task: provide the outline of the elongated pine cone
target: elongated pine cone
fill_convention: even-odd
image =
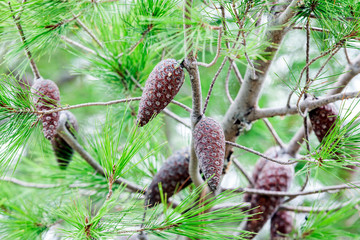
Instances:
[[[31,89],[33,97],[33,101],[37,110],[40,111],[45,111],[50,110],[60,104],[60,93],[58,88],[56,84],[50,80],[40,79],[36,80]],[[43,131],[45,138],[51,140],[54,136],[56,134],[56,130],[58,125],[59,117],[59,112],[54,112],[56,113],[46,114],[41,117],[43,126]]]
[[[309,113],[309,117],[315,134],[320,142],[326,137],[328,133],[332,130],[336,120],[337,120],[338,112],[334,104],[327,104],[329,105],[322,106],[312,110]]]
[[[291,213],[287,211],[281,210],[275,213],[271,219],[271,230],[270,228],[271,234],[271,240],[275,240],[288,239],[286,235],[292,232],[293,228],[293,217]]]
[[[268,160],[264,158],[260,158],[256,163],[253,171],[252,178],[253,182],[256,183],[259,175],[262,170],[268,161]],[[273,147],[269,149],[263,154],[271,158],[275,158],[277,156],[277,152],[276,147]],[[244,196],[244,201],[246,202],[250,202],[252,194],[245,193]]]
[[[198,159],[201,171],[203,172],[206,180],[208,180],[208,184],[211,190],[215,191],[220,183],[220,179],[223,168],[224,163],[225,151],[225,138],[223,130],[221,126],[218,122],[211,118],[203,117],[197,124],[194,129],[193,135],[195,152]]]
[[[71,160],[74,151],[71,146],[68,145],[67,142],[56,133],[51,141],[52,146],[55,156],[60,168],[65,170]],[[62,115],[62,114],[66,115],[67,120],[65,125],[71,134],[75,137],[75,132],[79,131],[78,130],[78,123],[75,116],[70,112],[68,111],[63,111],[59,113]]]
[[[255,188],[258,189],[276,191],[287,191],[289,188],[293,178],[294,170],[292,165],[282,165],[278,163],[272,162],[267,160],[266,164],[259,173],[257,179],[255,183]],[[283,199],[283,197],[253,194],[251,197],[251,208],[255,208],[250,211],[250,214],[255,214],[247,221],[246,226],[244,230],[255,233],[247,238],[252,239],[261,229],[265,224],[272,216],[276,211]],[[285,162],[289,160],[290,156],[286,154],[280,154],[274,157],[278,160]]]
[[[153,207],[157,203],[161,203],[161,198],[159,188],[159,183],[161,183],[163,192],[167,199],[176,193],[175,191],[179,191],[185,188],[192,183],[189,173],[189,163],[190,157],[189,150],[187,149],[176,152],[171,156],[167,160],[154,177],[151,183],[146,192],[145,204],[149,207]]]
[[[184,81],[184,71],[175,59],[165,59],[156,65],[152,72],[150,74],[146,82],[144,90],[139,105],[139,109],[138,113],[137,120],[140,126],[146,125],[150,120],[158,114],[173,100],[175,96],[178,92]]]

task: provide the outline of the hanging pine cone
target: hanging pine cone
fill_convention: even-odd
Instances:
[[[266,166],[262,168],[255,183],[255,188],[258,189],[276,191],[287,191],[292,181],[294,173],[293,165],[283,165],[273,162],[267,160]],[[247,238],[252,239],[261,229],[265,224],[270,217],[274,214],[282,201],[283,197],[270,196],[253,194],[251,198],[251,208],[255,208],[250,211],[250,214],[255,214],[252,218],[247,221],[246,225],[245,230],[254,233]],[[274,157],[277,158],[275,159],[285,162],[291,157],[286,154],[282,154]]]
[[[151,183],[146,192],[146,198],[145,202],[148,207],[152,207],[156,204],[161,202],[161,198],[158,184],[161,183],[164,195],[166,194],[167,199],[174,195],[176,191],[182,190],[192,183],[189,173],[189,163],[190,157],[189,150],[188,149],[179,151],[170,156],[154,177]]]
[[[334,104],[327,104],[329,105],[322,106],[312,110],[309,113],[309,117],[315,134],[320,142],[326,137],[328,133],[330,133],[337,119],[338,113],[338,112]]]
[[[264,158],[260,158],[256,163],[253,171],[252,178],[253,182],[256,183],[259,175],[262,170],[268,161],[268,160]],[[273,147],[269,149],[263,154],[271,158],[275,158],[277,156],[277,152],[276,147]],[[244,201],[246,202],[250,202],[252,194],[245,193],[244,196]]]
[[[222,127],[218,122],[211,118],[203,117],[197,124],[194,129],[193,135],[195,152],[198,159],[201,171],[204,173],[205,179],[209,179],[208,184],[211,190],[215,191],[220,183],[220,179],[224,163],[225,151],[225,139]]]
[[[35,106],[38,111],[46,111],[58,106],[60,103],[60,93],[58,88],[56,84],[51,80],[39,79],[33,85],[31,89],[33,100]],[[54,136],[56,134],[56,130],[58,125],[59,117],[59,112],[54,112],[56,113],[46,114],[41,117],[43,125],[43,131],[45,138],[51,140]]]
[[[286,235],[292,232],[293,226],[293,217],[291,213],[287,211],[281,210],[275,213],[271,219],[271,230],[270,228],[271,234],[271,240],[275,240],[288,239],[287,237],[286,239]]]
[[[67,142],[56,133],[51,141],[52,146],[55,156],[60,168],[65,170],[71,160],[74,151],[71,146],[68,145]],[[66,116],[67,120],[65,125],[71,134],[75,137],[75,132],[79,131],[78,130],[78,123],[75,116],[70,112],[68,111],[61,111],[60,115],[64,114]]]
[[[165,59],[156,65],[152,72],[150,74],[146,82],[146,83],[139,106],[137,120],[140,126],[144,126],[154,117],[159,113],[173,100],[175,96],[178,92],[184,81],[184,71],[175,59]]]

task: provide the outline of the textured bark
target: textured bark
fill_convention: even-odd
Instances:
[[[245,75],[244,81],[236,97],[227,112],[223,120],[223,127],[226,140],[234,142],[242,129],[252,122],[248,118],[257,106],[257,104],[264,82],[273,59],[288,29],[286,25],[294,13],[293,8],[297,1],[284,1],[285,5],[290,4],[283,13],[268,24],[268,28],[263,39],[270,43],[269,45],[264,51],[262,55],[263,59],[258,59],[252,62],[256,69],[256,73],[254,77],[251,68],[248,68]],[[230,161],[231,151],[232,153],[231,147],[227,146],[226,153],[226,157],[227,161]]]

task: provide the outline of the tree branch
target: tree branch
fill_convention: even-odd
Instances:
[[[15,24],[17,28],[22,42],[24,46],[24,50],[26,55],[30,62],[30,66],[34,75],[34,79],[36,80],[41,78],[41,76],[37,66],[33,58],[30,50],[28,45],[27,44],[25,35],[22,27],[20,23],[20,15],[19,17],[15,17],[13,10],[11,6],[11,2],[9,0],[8,4]]]
[[[31,110],[17,111],[20,112],[30,112],[40,114],[48,114],[61,111],[68,110],[85,107],[96,106],[107,106],[122,103],[127,103],[135,101],[140,101],[142,97],[133,97],[135,98],[122,99],[109,101],[107,102],[98,102],[86,103],[69,106],[51,109],[52,110],[42,111]],[[187,111],[191,113],[191,108],[190,108],[183,104],[174,100],[170,102],[182,108]]]
[[[238,160],[234,159],[233,160],[234,165],[238,168],[248,181],[250,186],[253,187],[255,186],[254,182],[252,178],[247,172],[241,165]]]
[[[80,48],[86,52],[88,52],[89,53],[97,56],[98,54],[93,50],[77,42],[70,39],[65,36],[60,36],[61,39],[70,44]]]
[[[66,142],[70,146],[77,152],[78,152],[83,159],[98,173],[105,177],[105,173],[103,169],[99,163],[87,152],[85,150],[77,141],[67,129],[65,125],[66,121],[66,116],[62,115],[61,114],[57,131],[58,133]],[[118,178],[115,182],[118,184],[124,184],[128,190],[144,194],[145,193],[143,188],[122,178]]]
[[[349,99],[358,98],[360,97],[360,91],[353,91],[355,92],[341,93],[340,93],[322,98],[321,99],[311,100],[308,98],[300,103],[299,107],[303,112],[306,108],[310,111],[313,109],[341,100],[345,100]],[[272,117],[277,116],[293,115],[298,113],[298,111],[297,107],[291,107],[289,108],[285,106],[286,107],[274,108],[257,109],[248,117],[249,121],[253,121],[259,119]]]
[[[214,76],[209,88],[209,90],[204,104],[203,113],[207,112],[206,111],[206,109],[208,105],[209,99],[211,95],[215,82],[216,81],[224,66],[227,60],[227,57],[225,57],[221,65],[218,70]]]
[[[102,48],[104,48],[104,46],[101,42],[89,28],[78,18],[76,18],[77,23],[81,26],[94,41]]]
[[[262,119],[272,135],[276,143],[283,149],[285,146],[285,145],[275,130],[270,122],[267,118],[264,118]]]
[[[246,147],[229,141],[225,141],[225,143],[231,146],[236,147],[238,148],[249,152],[264,158],[270,161],[283,165],[291,165],[296,163],[299,161],[291,161],[285,162],[277,160],[278,159],[271,158],[267,156],[266,155],[249,148]]]
[[[294,14],[293,8],[297,1],[292,1],[284,13],[280,15],[279,19],[275,20],[269,24],[269,28],[265,33],[265,39],[271,44],[263,51],[264,57],[253,62],[257,72],[255,80],[251,75],[252,70],[248,68],[245,75],[244,81],[233,103],[227,111],[223,121],[223,127],[226,140],[234,142],[244,124],[247,124],[249,121],[248,117],[257,105],[258,99],[266,76],[273,59],[278,49],[278,46],[281,42],[287,31],[287,23]],[[227,147],[226,154],[226,160],[231,152],[231,147]]]
[[[88,184],[72,184],[68,185],[58,184],[45,184],[28,182],[24,181],[11,177],[3,176],[5,177],[0,178],[0,181],[3,181],[10,182],[23,187],[30,188],[46,189],[63,187],[65,186],[69,188],[76,188],[87,187],[90,185]]]
[[[321,193],[332,192],[337,192],[342,190],[349,189],[359,188],[360,186],[360,181],[356,182],[353,182],[348,184],[344,184],[325,187],[307,191],[296,192],[290,193],[292,192],[271,191],[259,189],[249,188],[238,188],[234,190],[235,189],[222,189],[222,191],[233,190],[236,192],[239,192],[251,194],[265,195],[269,196],[294,197],[309,195]]]
[[[345,73],[340,76],[336,82],[334,86],[326,95],[329,96],[333,95],[335,96],[340,94],[345,88],[348,84],[356,75],[360,73],[360,54],[354,61],[352,64],[348,64],[345,69]],[[300,148],[303,141],[304,135],[304,129],[303,127],[298,130],[298,131],[290,142],[287,147],[287,151],[290,155],[294,155]]]
[[[217,61],[220,55],[221,47],[222,30],[222,27],[221,26],[215,29],[219,30],[218,31],[218,35],[217,50],[216,55],[212,61],[208,64],[201,62],[197,62],[195,63],[199,66],[202,66],[208,68],[214,65]]]

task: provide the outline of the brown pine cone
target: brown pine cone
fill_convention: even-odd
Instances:
[[[273,162],[267,160],[265,167],[261,170],[255,183],[255,188],[258,189],[276,191],[287,191],[292,181],[294,173],[293,165],[283,165]],[[253,194],[251,197],[251,208],[255,208],[250,211],[250,214],[256,214],[247,221],[246,225],[245,230],[254,233],[247,238],[252,239],[258,233],[268,220],[276,211],[283,199],[283,197],[270,196]],[[282,154],[275,157],[277,158],[275,159],[286,162],[291,157],[286,154]]]
[[[51,80],[39,79],[33,85],[31,89],[33,100],[35,106],[38,111],[46,111],[58,106],[60,103],[60,93],[58,88],[56,84]],[[54,112],[56,113],[46,114],[41,117],[43,125],[43,131],[45,138],[51,140],[54,136],[56,134],[56,130],[58,125],[59,117],[59,112]]]
[[[281,210],[275,213],[271,219],[271,230],[270,228],[271,234],[271,239],[274,240],[289,239],[285,237],[287,236],[286,235],[292,232],[293,226],[293,217],[291,213],[287,211]]]
[[[189,150],[185,149],[177,152],[170,156],[154,177],[151,183],[146,192],[145,203],[148,207],[152,207],[156,204],[161,202],[161,198],[159,190],[159,185],[160,181],[162,186],[164,196],[166,193],[166,199],[170,198],[170,197],[176,193],[175,191],[179,191],[185,188],[192,183],[189,173],[189,163],[190,157]]]
[[[260,158],[256,163],[253,171],[252,178],[253,182],[256,183],[259,175],[262,170],[268,161],[268,160],[264,158]],[[273,148],[268,149],[264,154],[269,157],[273,158],[277,157],[277,152],[276,147],[271,147]],[[245,193],[244,196],[244,201],[246,202],[250,202],[251,200],[251,194]]]
[[[156,65],[152,72],[150,74],[146,82],[146,83],[139,106],[137,120],[140,126],[144,126],[154,117],[159,113],[173,100],[175,96],[178,92],[184,81],[184,72],[182,68],[175,59],[165,59]]]
[[[64,139],[63,139],[56,133],[51,141],[52,146],[55,156],[60,168],[65,170],[71,160],[74,151],[71,146],[70,147]],[[78,123],[75,116],[70,112],[68,111],[63,111],[59,113],[62,115],[62,114],[66,115],[67,120],[65,125],[71,134],[75,137],[75,132],[79,131],[78,130]]]
[[[220,183],[220,179],[224,163],[225,151],[225,138],[222,127],[218,122],[211,118],[203,117],[197,124],[194,129],[193,135],[195,152],[198,159],[201,170],[204,173],[205,179],[209,179],[208,184],[211,190],[215,191]]]
[[[338,112],[334,104],[327,104],[329,105],[322,106],[312,110],[309,113],[309,117],[315,134],[320,142],[322,141],[333,128],[335,121],[337,120]]]

